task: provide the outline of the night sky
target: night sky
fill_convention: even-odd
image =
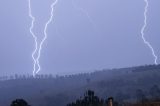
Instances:
[[[58,74],[62,75],[67,74],[71,74],[83,72],[89,72],[101,69],[105,69],[135,66],[149,64],[154,64],[154,59],[149,48],[143,42],[140,31],[143,25],[143,21],[144,17],[143,15],[145,3],[143,0],[59,0],[57,4],[54,9],[54,16],[53,21],[49,24],[47,32],[48,33],[48,37],[43,46],[40,62],[42,70],[41,69],[40,74],[47,74],[51,73],[55,75]],[[32,74],[33,66],[33,61],[31,55],[34,48],[34,40],[32,36],[29,31],[31,23],[31,19],[28,13],[28,0],[0,0],[0,71],[0,75],[9,75],[17,73],[20,74]],[[160,0],[149,0],[149,6],[147,16],[147,26],[145,32],[145,36],[146,40],[150,42],[154,49],[157,56],[160,57],[160,41],[159,43],[160,38],[159,33],[160,35]],[[33,30],[40,40],[43,36],[43,30],[45,23],[49,18],[51,9],[50,6],[53,0],[31,0],[31,6],[33,11],[33,15],[36,17],[35,26]],[[158,58],[158,63],[160,62]]]

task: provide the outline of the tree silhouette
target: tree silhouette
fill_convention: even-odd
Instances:
[[[88,90],[85,94],[83,99],[79,99],[75,101],[77,102],[73,103],[71,103],[66,106],[103,106],[104,104],[104,100],[103,99],[99,99],[98,97],[94,95],[94,91]]]
[[[21,99],[17,99],[13,101],[12,102],[10,106],[31,106],[29,105],[28,104],[25,100]]]
[[[156,100],[160,99],[160,87],[159,89],[158,85],[154,85],[150,90],[150,92],[149,92],[152,98],[152,99]]]

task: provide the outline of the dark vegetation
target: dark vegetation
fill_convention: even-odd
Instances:
[[[104,104],[107,97],[108,97],[112,96],[115,100],[116,101],[121,104],[126,103],[137,102],[143,102],[149,100],[159,100],[160,96],[160,65],[154,66],[156,65],[147,65],[145,66],[135,67],[107,70],[103,69],[105,70],[98,71],[91,73],[85,73],[74,75],[61,76],[57,76],[55,77],[50,74],[51,75],[37,75],[36,78],[31,77],[33,76],[27,75],[19,75],[9,76],[11,77],[4,76],[0,78],[0,106],[10,106],[11,101],[15,100],[17,98],[23,98],[23,99],[28,101],[28,103],[32,106],[65,106],[69,103],[76,102],[76,100],[82,96],[86,90],[91,89],[96,93],[97,97],[105,99],[103,100]],[[98,101],[102,102],[101,99]]]
[[[10,106],[31,106],[29,105],[28,104],[25,100],[21,99],[17,99],[13,101],[12,102]]]
[[[95,96],[94,91],[88,90],[85,94],[83,98],[81,96],[80,99],[77,99],[76,102],[73,102],[66,105],[69,106],[112,106],[110,104],[110,100],[112,103],[111,104],[115,106],[118,106],[118,103],[114,102],[113,103],[113,98],[111,97],[105,100],[106,99],[102,99],[97,96]]]

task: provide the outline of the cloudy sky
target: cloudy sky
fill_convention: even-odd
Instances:
[[[141,38],[140,30],[143,25],[143,21],[144,17],[143,15],[145,3],[143,0],[59,0],[57,4],[54,9],[54,16],[53,21],[49,24],[47,32],[48,33],[48,37],[43,46],[42,53],[40,60],[42,70],[39,72],[45,74],[49,73],[58,74],[69,74],[83,72],[87,72],[102,69],[126,67],[149,64],[154,64],[154,59],[149,48],[144,44]],[[0,70],[0,75],[13,74],[17,73],[22,74],[27,73],[32,74],[33,66],[33,61],[31,55],[34,48],[34,40],[32,36],[29,31],[31,23],[31,19],[28,14],[28,0],[0,0]],[[147,41],[149,41],[155,50],[155,52],[160,58],[160,44],[159,39],[160,29],[160,0],[149,0],[148,17],[147,21],[148,25],[145,31],[145,37]],[[40,39],[44,36],[43,34],[43,30],[45,22],[49,19],[50,12],[51,10],[50,5],[54,0],[31,0],[31,5],[33,14],[36,18],[35,26],[33,30],[37,37]]]

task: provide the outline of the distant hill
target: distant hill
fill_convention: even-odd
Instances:
[[[137,99],[154,98],[159,98],[160,96],[160,65],[145,65],[147,66],[142,66],[126,68],[114,69],[106,70],[108,69],[101,70],[91,73],[83,73],[74,75],[60,76],[53,77],[52,75],[39,75],[34,78],[32,76],[28,75],[18,75],[6,77],[1,77],[0,86],[0,106],[9,106],[12,100],[19,98],[22,98],[28,101],[28,103],[32,105],[33,106],[66,106],[66,104],[76,100],[78,98],[88,89],[91,89],[95,91],[96,95],[102,98],[106,98],[111,96],[114,97],[117,101],[124,102],[122,101],[129,102],[133,102],[137,100]]]

